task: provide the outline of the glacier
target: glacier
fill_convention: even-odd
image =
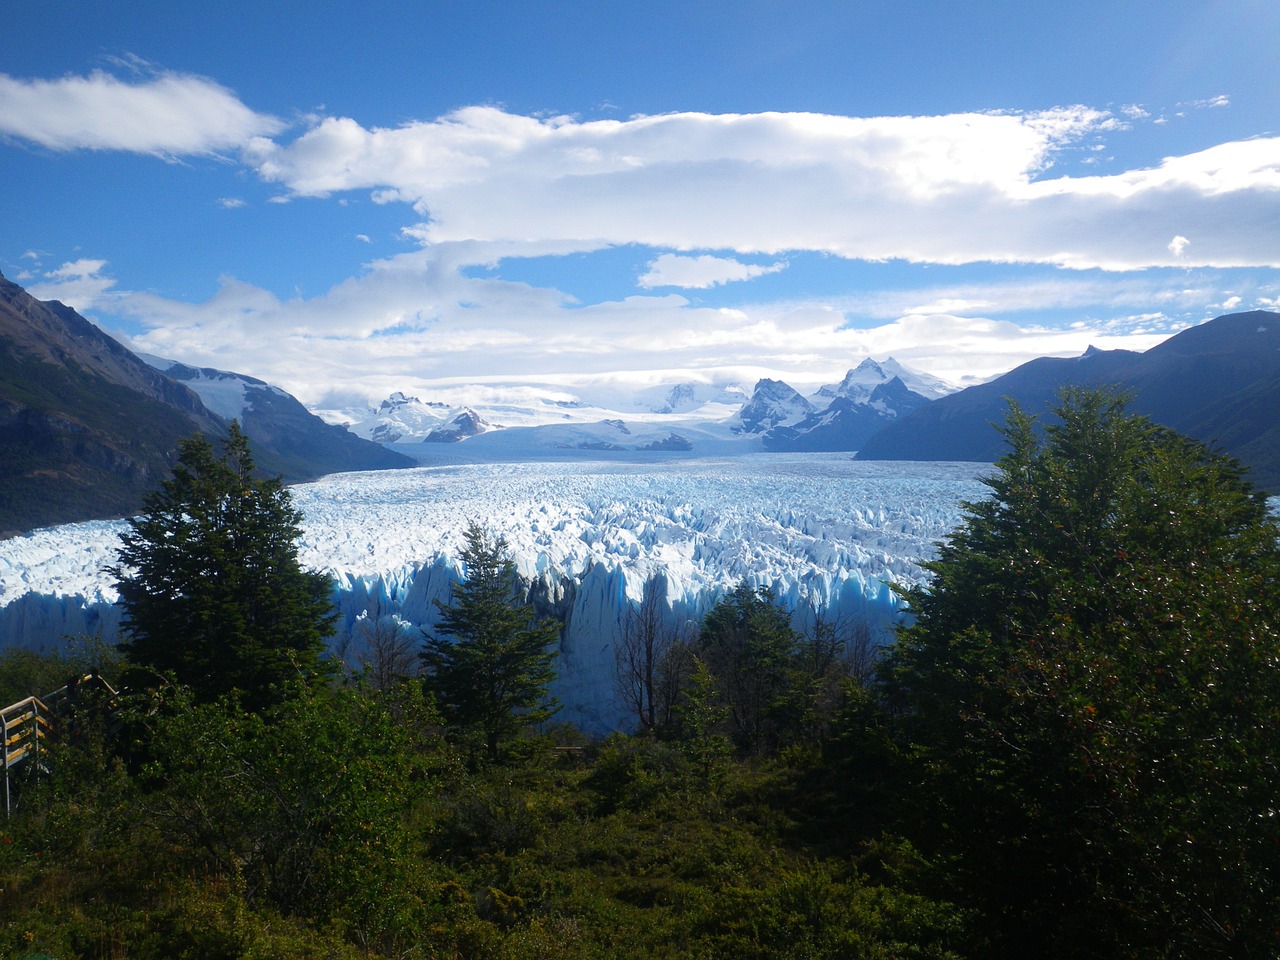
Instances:
[[[359,662],[366,633],[360,625],[387,619],[429,633],[458,575],[463,530],[472,521],[503,537],[535,604],[563,618],[555,693],[563,705],[559,718],[594,733],[615,729],[626,722],[614,683],[614,651],[629,612],[651,580],[663,579],[671,621],[697,620],[740,581],[771,589],[802,631],[819,618],[866,622],[883,639],[900,616],[902,587],[921,580],[920,565],[961,518],[961,501],[982,498],[985,464],[852,461],[847,454],[750,454],[720,458],[618,456],[600,460],[436,465],[403,470],[339,474],[289,488],[303,518],[300,557],[305,566],[332,575],[338,620],[332,646],[352,662]],[[89,635],[112,641],[121,624],[108,565],[113,563],[124,521],[96,521],[38,530],[0,543],[0,647],[54,649],[71,637]]]

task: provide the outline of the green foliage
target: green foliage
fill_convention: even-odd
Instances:
[[[559,624],[553,621],[535,622],[533,610],[520,602],[519,578],[506,553],[506,543],[472,523],[465,533],[466,546],[461,555],[466,577],[455,586],[449,604],[439,604],[438,634],[428,639],[423,654],[425,687],[436,695],[447,722],[459,728],[478,730],[491,760],[498,758],[500,745],[525,726],[547,720],[557,707],[546,691],[554,676],[554,646],[559,634]]]
[[[778,604],[768,588],[754,589],[744,582],[716,604],[704,621],[697,645],[698,656],[717,679],[721,700],[727,710],[731,736],[738,749],[745,754],[759,753],[776,747],[781,740],[786,714],[792,705],[787,701],[799,638],[791,626],[788,614]]]
[[[922,765],[919,835],[932,847],[957,858],[957,887],[987,912],[1003,955],[1124,956],[1272,955],[1277,941],[1275,904],[1280,893],[1280,766],[1280,530],[1235,463],[1135,416],[1114,395],[1076,390],[1066,392],[1041,440],[1030,418],[1015,407],[1004,430],[1010,449],[988,481],[992,498],[967,505],[965,519],[929,565],[930,583],[909,597],[916,623],[901,633],[887,664],[886,679]]]
[[[130,521],[116,565],[111,568],[126,616],[122,649],[134,665],[173,676],[207,702],[236,690],[246,703],[271,702],[288,680],[324,672],[320,654],[332,620],[328,577],[301,569],[295,552],[301,518],[279,480],[256,480],[247,440],[233,422],[222,457],[200,436],[185,440],[173,477],[147,498],[145,514]]]
[[[150,738],[152,761],[143,773],[150,790],[143,804],[159,832],[177,849],[187,851],[197,867],[238,883],[249,903],[264,904],[279,911],[340,923],[365,943],[393,938],[412,925],[421,906],[413,899],[413,876],[408,867],[409,840],[402,819],[413,795],[416,763],[406,729],[377,701],[352,690],[303,688],[265,714],[245,712],[234,699],[199,705],[178,694],[163,710]]]
[[[53,652],[39,652],[13,648],[0,651],[0,708],[30,696],[44,696],[65,685],[70,679],[83,676],[95,670],[113,679],[120,675],[121,669],[118,653],[105,643],[95,638],[70,638],[65,649]]]

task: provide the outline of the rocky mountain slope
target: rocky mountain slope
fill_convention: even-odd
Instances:
[[[143,495],[167,476],[181,439],[198,432],[217,437],[226,431],[227,419],[210,409],[195,390],[155,369],[63,303],[35,301],[23,288],[0,275],[0,536],[44,525],[123,515],[139,509]],[[313,478],[335,470],[370,469],[413,462],[324,424],[289,396],[277,393],[256,395],[242,421],[264,470],[294,480]],[[333,439],[330,430],[348,437]]]

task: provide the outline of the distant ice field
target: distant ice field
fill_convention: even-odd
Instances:
[[[960,500],[984,496],[985,489],[976,479],[985,465],[966,463],[857,462],[841,454],[758,454],[720,459],[680,459],[663,462],[576,461],[445,466],[335,475],[290,489],[304,520],[300,554],[304,565],[342,577],[370,577],[456,555],[466,523],[474,521],[507,539],[523,576],[558,572],[575,577],[590,564],[603,563],[642,577],[666,568],[674,581],[730,585],[744,578],[781,584],[821,569],[835,575],[859,570],[866,578],[911,581],[918,575],[917,559],[932,554],[932,544],[956,524]],[[56,595],[78,594],[93,602],[116,599],[103,568],[112,562],[124,521],[96,521],[49,528],[0,543],[0,607],[26,592]]]
[[[304,519],[299,553],[304,566],[332,574],[340,617],[335,643],[358,658],[360,624],[388,616],[428,633],[436,620],[435,600],[445,600],[456,577],[463,530],[472,521],[505,538],[521,576],[533,584],[541,605],[564,617],[558,691],[569,718],[601,730],[617,722],[611,678],[614,648],[631,603],[641,598],[647,583],[661,582],[673,618],[696,619],[741,581],[772,589],[802,629],[817,615],[872,620],[885,630],[901,604],[893,587],[918,581],[920,559],[929,557],[960,518],[960,503],[987,494],[978,478],[990,465],[966,463],[859,462],[843,454],[752,454],[720,459],[609,460],[432,466],[406,470],[340,474],[290,488]],[[107,567],[114,559],[124,521],[69,524],[0,542],[0,646],[54,647],[65,634],[94,633],[113,638],[120,622]]]

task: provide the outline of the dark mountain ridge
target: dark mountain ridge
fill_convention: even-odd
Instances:
[[[140,508],[144,494],[169,474],[180,440],[197,432],[216,438],[226,433],[227,421],[210,411],[193,390],[152,367],[64,303],[37,301],[18,285],[0,275],[0,536],[54,524],[127,515]],[[409,460],[320,421],[285,394],[267,389],[281,406],[296,405],[287,418],[272,417],[264,406],[242,424],[263,470],[295,482],[335,471],[413,464]],[[306,437],[325,435],[327,444],[330,430],[346,435],[333,441],[334,451]]]
[[[1222,316],[1184,331],[1145,352],[1090,350],[1076,359],[1042,358],[1029,362],[992,381],[938,399],[879,431],[859,450],[858,459],[993,461],[1005,452],[1002,438],[991,426],[1003,422],[1009,397],[1033,414],[1043,414],[1062,386],[1117,386],[1132,393],[1132,410],[1238,458],[1251,469],[1250,478],[1263,489],[1280,492],[1280,314],[1264,310]]]

